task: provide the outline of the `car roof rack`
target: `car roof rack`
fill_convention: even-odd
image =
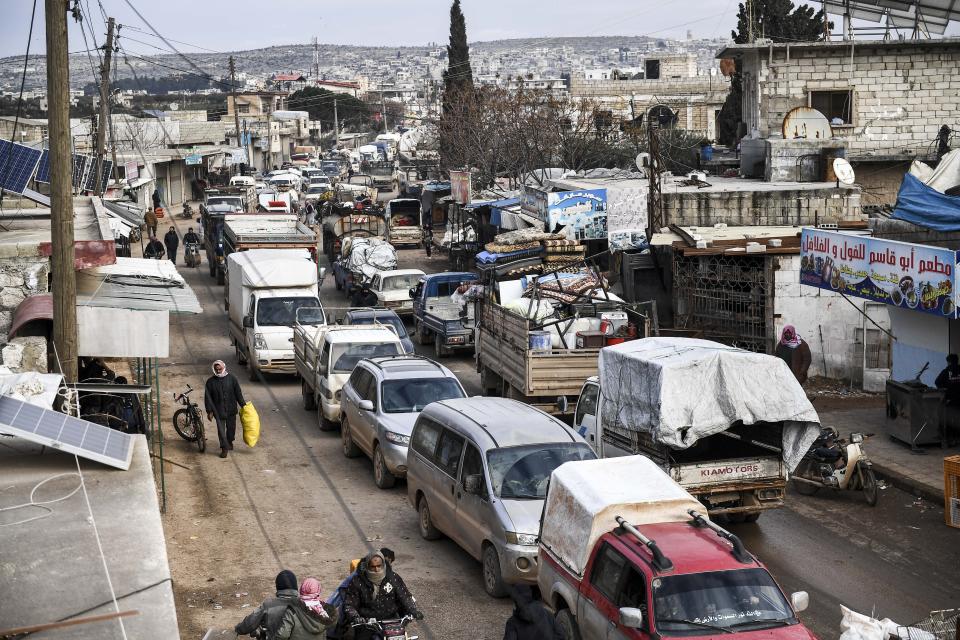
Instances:
[[[649,549],[653,557],[653,565],[660,571],[668,571],[674,568],[671,560],[660,550],[655,541],[648,538],[621,516],[616,516],[615,519],[619,526],[634,536],[645,546]]]
[[[708,519],[694,509],[690,509],[686,512],[691,516],[693,526],[698,527],[705,527],[710,529],[715,532],[718,536],[730,542],[732,546],[731,552],[735,559],[741,563],[746,564],[753,564],[756,560],[746,549],[739,537],[716,524]]]

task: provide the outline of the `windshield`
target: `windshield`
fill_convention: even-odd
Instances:
[[[308,190],[308,194],[322,194],[328,191],[328,188],[324,186],[311,186]]]
[[[405,326],[398,316],[392,313],[377,316],[376,321],[382,324],[387,324],[391,326],[396,330],[398,337],[403,338],[407,337],[407,332]],[[374,324],[375,318],[371,315],[356,317],[350,319],[350,324],[355,325],[369,325]]]
[[[401,355],[401,346],[397,343],[342,343],[331,345],[331,359],[334,373],[351,373],[359,360],[384,356]]]
[[[796,622],[791,608],[777,585],[767,571],[757,568],[660,577],[653,580],[652,589],[657,629],[663,635],[716,635],[714,627],[729,629],[735,628],[762,629]]]
[[[427,404],[442,400],[464,397],[463,391],[457,381],[451,378],[430,378],[384,381],[381,386],[382,405],[384,413],[405,413],[422,411]]]
[[[257,305],[257,326],[293,326],[298,320],[302,324],[324,324],[323,313],[319,308],[320,304],[316,297],[298,297],[296,298],[266,298],[259,301]],[[318,308],[310,311],[304,311],[297,315],[297,310],[302,308]]]
[[[239,206],[242,204],[242,200],[238,198],[230,197],[211,197],[207,199],[207,206],[219,205],[224,204],[232,206]]]
[[[544,499],[550,476],[557,467],[566,462],[592,459],[596,457],[587,444],[572,443],[546,443],[505,448],[493,449],[487,452],[487,456],[494,493],[502,499]]]
[[[383,279],[383,290],[403,290],[405,291],[416,286],[422,274],[408,274],[406,275],[399,275],[387,277]]]

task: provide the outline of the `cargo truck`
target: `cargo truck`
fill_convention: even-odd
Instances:
[[[256,249],[306,249],[316,263],[318,253],[316,233],[307,225],[299,221],[295,214],[274,214],[272,215],[237,216],[229,215],[224,218],[222,238],[222,251],[225,258],[233,253]],[[223,283],[223,276],[218,274],[218,283]]]

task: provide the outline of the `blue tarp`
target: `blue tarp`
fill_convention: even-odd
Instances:
[[[904,177],[898,194],[896,206],[891,218],[906,221],[932,230],[944,232],[960,231],[960,196],[952,196],[939,192],[925,184],[908,172]]]

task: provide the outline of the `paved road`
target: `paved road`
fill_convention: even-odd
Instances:
[[[183,638],[198,638],[209,627],[229,628],[272,590],[272,578],[281,567],[291,567],[300,577],[319,576],[328,594],[345,575],[349,560],[382,545],[397,550],[397,567],[428,615],[418,630],[426,640],[500,638],[511,605],[484,595],[478,564],[448,540],[428,542],[419,538],[414,510],[407,504],[404,483],[386,492],[374,487],[371,465],[365,458],[349,460],[342,456],[338,434],[318,431],[315,413],[303,410],[297,381],[277,378],[251,384],[232,356],[222,306],[223,291],[202,269],[186,274],[204,306],[203,316],[173,318],[171,361],[163,369],[165,391],[180,389],[185,382],[201,388],[213,359],[224,358],[260,411],[263,423],[262,441],[252,450],[240,444],[227,461],[215,457],[215,435],[204,457],[169,430],[166,456],[191,468],[167,467],[168,512],[164,520]],[[921,503],[896,490],[886,488],[876,509],[867,508],[859,494],[790,496],[788,508],[764,515],[756,525],[739,525],[735,530],[768,566],[787,592],[804,588],[811,594],[811,608],[801,617],[821,639],[839,635],[839,603],[907,623],[923,617],[928,610],[960,605],[960,532],[944,527],[942,509]],[[470,357],[456,357],[445,361],[462,379],[469,394],[480,392]],[[401,266],[415,265],[428,271],[444,270],[443,260],[428,261],[418,252],[403,252]],[[323,301],[332,307],[344,304],[330,278],[322,290]]]

